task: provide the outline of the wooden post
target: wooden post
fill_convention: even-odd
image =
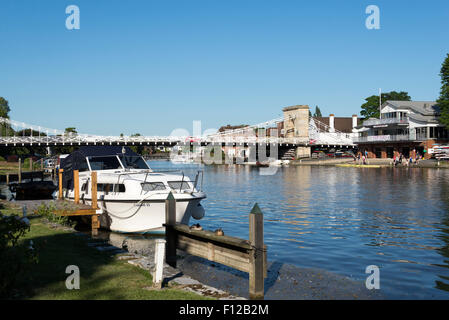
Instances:
[[[22,165],[22,161],[19,157],[19,162],[18,177],[18,183],[21,183],[21,179]]]
[[[92,171],[91,176],[91,194],[92,202],[91,200],[92,207],[93,209],[97,209],[97,173],[96,171]]]
[[[32,183],[34,179],[32,178],[34,178],[33,165],[33,161],[32,157],[29,158],[30,166],[31,181]]]
[[[74,188],[74,201],[77,205],[79,202],[79,171],[77,170],[73,170]]]
[[[98,235],[98,229],[100,226],[99,219],[98,221],[98,217],[95,213],[94,215],[91,215],[91,234],[94,236]]]
[[[176,246],[177,238],[176,233],[173,229],[176,223],[176,201],[171,191],[165,201],[165,215],[166,221],[165,225],[166,239],[166,263],[175,268],[176,268]]]
[[[164,262],[165,250],[166,240],[161,239],[157,239],[155,242],[155,257],[154,261],[155,263],[155,267],[152,277],[153,275],[153,286],[160,289],[162,288],[163,276],[163,266]]]
[[[58,183],[59,189],[59,195],[58,199],[61,200],[63,199],[62,177],[64,169],[63,171],[63,169],[59,169],[59,179]]]
[[[91,201],[92,207],[93,209],[97,210],[97,173],[96,171],[92,171],[91,176]],[[98,235],[99,222],[98,217],[96,214],[91,216],[92,228],[92,235]]]
[[[41,157],[40,162],[40,168],[42,172],[44,169],[43,157],[42,159]]]
[[[253,249],[250,255],[249,287],[249,293],[250,299],[264,299],[264,261],[265,259],[263,239],[263,215],[259,207],[256,203],[251,211],[249,218],[249,239]]]
[[[8,186],[9,182],[9,173],[7,173],[6,176],[6,183]]]

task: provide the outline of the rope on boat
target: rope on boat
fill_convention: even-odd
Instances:
[[[124,213],[132,209],[132,207],[136,206],[137,205],[143,201],[151,197],[152,196],[159,194],[159,193],[155,194],[151,194],[148,196],[140,200],[136,203],[130,208],[123,211],[111,213],[108,208],[107,211],[106,209],[107,213],[108,214],[115,218],[124,220],[127,219],[131,218],[135,215],[136,215],[140,207],[138,207],[134,213],[129,216],[125,217],[116,216],[119,214]]]

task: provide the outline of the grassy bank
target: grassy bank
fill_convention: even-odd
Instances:
[[[161,299],[165,300],[176,299],[205,299],[201,296],[175,288],[165,288],[161,290],[147,290],[151,285],[151,277],[149,273],[124,261],[120,261],[105,253],[88,246],[86,237],[82,237],[71,231],[49,225],[42,217],[30,217],[31,229],[21,240],[22,244],[28,246],[31,240],[38,253],[38,263],[32,266],[31,272],[21,275],[16,294],[11,299],[131,299]],[[68,265],[77,265],[80,271],[80,290],[67,290],[65,283],[69,274],[64,273]],[[21,211],[10,207],[6,210],[1,209],[1,213],[21,213]]]

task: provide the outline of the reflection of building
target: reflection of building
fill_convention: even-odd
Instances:
[[[401,153],[406,157],[414,157],[417,151],[426,158],[430,157],[428,150],[435,144],[442,143],[447,143],[448,137],[448,132],[438,121],[439,113],[439,109],[435,101],[386,101],[381,106],[381,115],[380,119],[371,118],[364,121],[362,125],[357,127],[360,135],[353,140],[358,146],[360,151],[367,151],[370,158],[390,158]]]

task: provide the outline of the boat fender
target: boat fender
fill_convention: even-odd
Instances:
[[[205,210],[203,206],[199,203],[198,204],[198,205],[192,209],[192,217],[197,220],[198,220],[202,219],[205,215]]]
[[[220,228],[219,228],[214,231],[215,235],[219,236],[223,236],[224,234],[223,230]]]

